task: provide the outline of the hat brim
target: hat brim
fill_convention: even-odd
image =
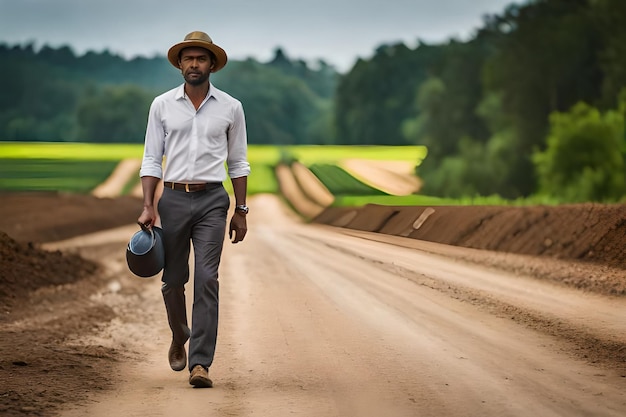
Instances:
[[[227,62],[227,54],[223,49],[215,44],[204,41],[192,40],[187,40],[174,45],[169,50],[167,56],[170,63],[176,68],[180,69],[179,60],[179,54],[183,49],[191,47],[198,47],[206,49],[210,51],[215,55],[216,61],[214,66],[211,72],[217,72],[225,66]]]

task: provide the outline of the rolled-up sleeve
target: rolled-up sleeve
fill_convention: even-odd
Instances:
[[[165,131],[161,122],[159,101],[155,99],[152,103],[150,107],[145,137],[144,153],[140,170],[140,177],[149,176],[162,178],[162,165],[164,150]]]
[[[247,157],[247,135],[244,111],[240,102],[237,102],[233,110],[233,122],[228,132],[228,155],[227,160],[228,172],[229,178],[237,178],[249,175],[251,170]]]

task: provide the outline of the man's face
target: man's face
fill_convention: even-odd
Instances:
[[[191,47],[182,50],[180,54],[180,65],[183,76],[186,82],[191,85],[201,85],[207,81],[214,64],[208,51],[205,48]]]

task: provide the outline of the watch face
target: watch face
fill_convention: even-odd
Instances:
[[[247,206],[243,205],[239,206],[237,206],[235,210],[238,212],[245,214],[247,214],[249,210]]]

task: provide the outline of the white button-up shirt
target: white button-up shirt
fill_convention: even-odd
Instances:
[[[247,138],[244,113],[241,102],[210,84],[208,94],[197,110],[185,93],[184,84],[155,98],[150,108],[145,138],[144,152],[140,175],[161,178],[165,181],[194,183],[207,182],[222,182],[227,178],[226,163],[229,177],[236,178],[250,175],[250,166],[247,160]]]

